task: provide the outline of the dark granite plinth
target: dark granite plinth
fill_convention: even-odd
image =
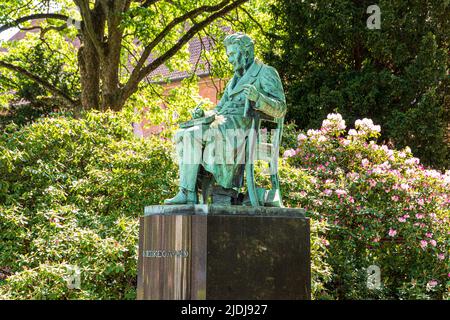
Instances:
[[[309,219],[305,218],[303,209],[202,205],[188,205],[186,206],[151,206],[145,208],[145,216],[141,218],[140,232],[138,283],[137,299],[310,299],[310,262]]]

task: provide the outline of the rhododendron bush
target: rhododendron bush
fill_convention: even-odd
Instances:
[[[333,270],[332,280],[326,285],[331,295],[340,298],[361,298],[440,299],[449,297],[449,234],[450,172],[443,173],[422,167],[418,158],[413,157],[410,149],[394,150],[385,145],[376,144],[381,128],[369,119],[357,120],[354,127],[347,132],[345,123],[340,114],[329,114],[319,130],[309,130],[298,135],[298,148],[286,150],[283,155],[285,164],[281,169],[281,177],[289,180],[284,185],[285,202],[292,206],[305,207],[310,213],[311,218],[326,221],[330,227],[326,237],[328,260]],[[292,166],[289,172],[300,170],[307,175],[306,181],[296,190],[287,175],[285,167]],[[380,267],[380,286],[367,286],[368,279],[367,268],[372,265]]]
[[[134,299],[136,295],[138,220],[144,206],[159,203],[177,190],[177,167],[171,156],[175,146],[162,136],[140,139],[133,136],[130,120],[124,114],[88,112],[78,119],[57,114],[22,127],[10,125],[0,138],[0,299]],[[348,131],[340,115],[332,114],[324,121],[321,129],[299,134],[291,125],[286,125],[282,146],[297,146],[285,151],[279,169],[284,205],[306,208],[311,219],[311,269],[313,298],[363,299],[367,298],[410,299],[417,298],[448,299],[449,199],[449,175],[424,168],[408,149],[397,151],[376,143],[381,128],[368,119],[358,120],[353,128]],[[65,279],[73,266],[80,268],[80,289],[69,289]],[[379,266],[381,284],[378,289],[368,286],[367,268],[371,266]],[[271,184],[268,178],[258,164],[257,184]]]

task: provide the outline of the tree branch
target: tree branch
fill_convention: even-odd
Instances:
[[[151,43],[146,46],[137,65],[135,69],[137,74],[140,70],[147,60],[151,52],[158,43],[177,25],[189,19],[193,19],[200,14],[206,12],[212,12],[218,10],[231,1],[229,0],[223,0],[222,2],[214,6],[202,6],[188,12],[183,15],[176,18],[171,21],[155,38]]]
[[[143,4],[142,3],[141,7],[146,8],[147,8],[151,5],[154,4],[160,0],[145,0]]]
[[[93,44],[99,56],[102,57],[104,56],[104,52],[102,43],[101,39],[98,39],[96,35],[94,29],[95,31],[94,24],[92,18],[91,11],[89,7],[89,3],[84,0],[74,0],[75,4],[77,5],[80,10],[80,13],[84,22],[84,30],[87,36],[89,37]]]
[[[214,6],[202,6],[190,11],[183,15],[172,20],[149,45],[147,45],[138,63],[132,73],[127,83],[124,88],[124,97],[127,98],[134,93],[137,88],[138,83],[145,77],[171,57],[176,54],[177,51],[200,31],[215,20],[225,15],[248,0],[238,0],[226,6],[225,5],[231,1],[229,0],[225,0]],[[180,23],[193,18],[205,12],[213,12],[216,11],[200,23],[196,24],[185,33],[172,48],[143,68],[144,63],[146,62],[152,50],[174,27]]]
[[[46,18],[57,19],[66,21],[70,18],[66,16],[61,14],[51,13],[43,13],[39,14],[35,14],[23,17],[20,18],[10,23],[0,26],[0,33],[14,27],[16,27],[22,23],[25,22],[38,19],[48,19]]]
[[[248,15],[247,16],[259,27],[259,28],[262,33],[269,37],[276,38],[274,39],[280,40],[283,38],[278,35],[273,33],[267,32],[261,24],[244,8],[242,7],[239,9],[241,10]]]
[[[58,26],[49,26],[48,28],[44,28],[40,26],[34,26],[27,28],[19,27],[19,30],[24,31],[30,31],[38,29],[40,30],[40,39],[43,40],[46,33],[52,30],[59,31],[61,31],[67,28],[67,25],[65,24]]]
[[[178,41],[175,45],[162,55],[153,61],[139,72],[139,79],[141,79],[147,74],[148,74],[154,70],[160,65],[170,58],[178,52],[178,50],[197,34],[200,31],[212,22],[218,18],[226,14],[249,0],[238,0],[218,11],[199,23],[190,28]]]
[[[0,60],[0,66],[21,74],[36,82],[41,85],[50,92],[56,96],[60,97],[66,104],[74,108],[78,107],[77,102],[70,97],[65,93],[51,84],[47,81],[21,67],[10,64],[6,62]]]
[[[204,59],[205,59],[208,66],[209,73],[209,77],[216,91],[216,98],[217,96],[217,95],[220,91],[214,80],[213,74],[211,72],[212,64],[209,60],[207,56],[208,55],[204,55]],[[202,48],[203,52],[206,52],[207,50],[203,42],[203,40],[199,33],[199,35],[198,35]],[[201,31],[204,32],[208,37],[208,38],[212,40],[212,37],[207,34],[206,30]],[[220,80],[219,78],[219,82],[220,84]]]

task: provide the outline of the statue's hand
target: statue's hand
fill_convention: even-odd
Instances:
[[[206,111],[205,112],[205,117],[208,117],[213,115],[218,114],[217,110],[208,110]]]
[[[244,93],[246,97],[248,100],[256,102],[258,100],[259,94],[259,93],[255,86],[251,84],[247,84],[243,85],[244,89]]]
[[[191,110],[191,114],[193,119],[195,119],[199,118],[204,117],[204,113],[205,114],[203,109],[201,109],[198,105],[195,109]]]

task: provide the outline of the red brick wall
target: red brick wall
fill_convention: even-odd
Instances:
[[[209,98],[215,105],[219,100],[219,95],[224,89],[226,83],[224,80],[216,79],[212,79],[209,77],[203,77],[199,82],[199,95],[203,97],[204,98]]]
[[[209,98],[215,105],[219,100],[219,95],[224,89],[226,84],[226,80],[216,79],[211,79],[210,77],[206,76],[199,79],[199,95],[204,98]],[[169,84],[165,85],[166,90],[171,89],[180,85],[180,81],[176,81]]]

